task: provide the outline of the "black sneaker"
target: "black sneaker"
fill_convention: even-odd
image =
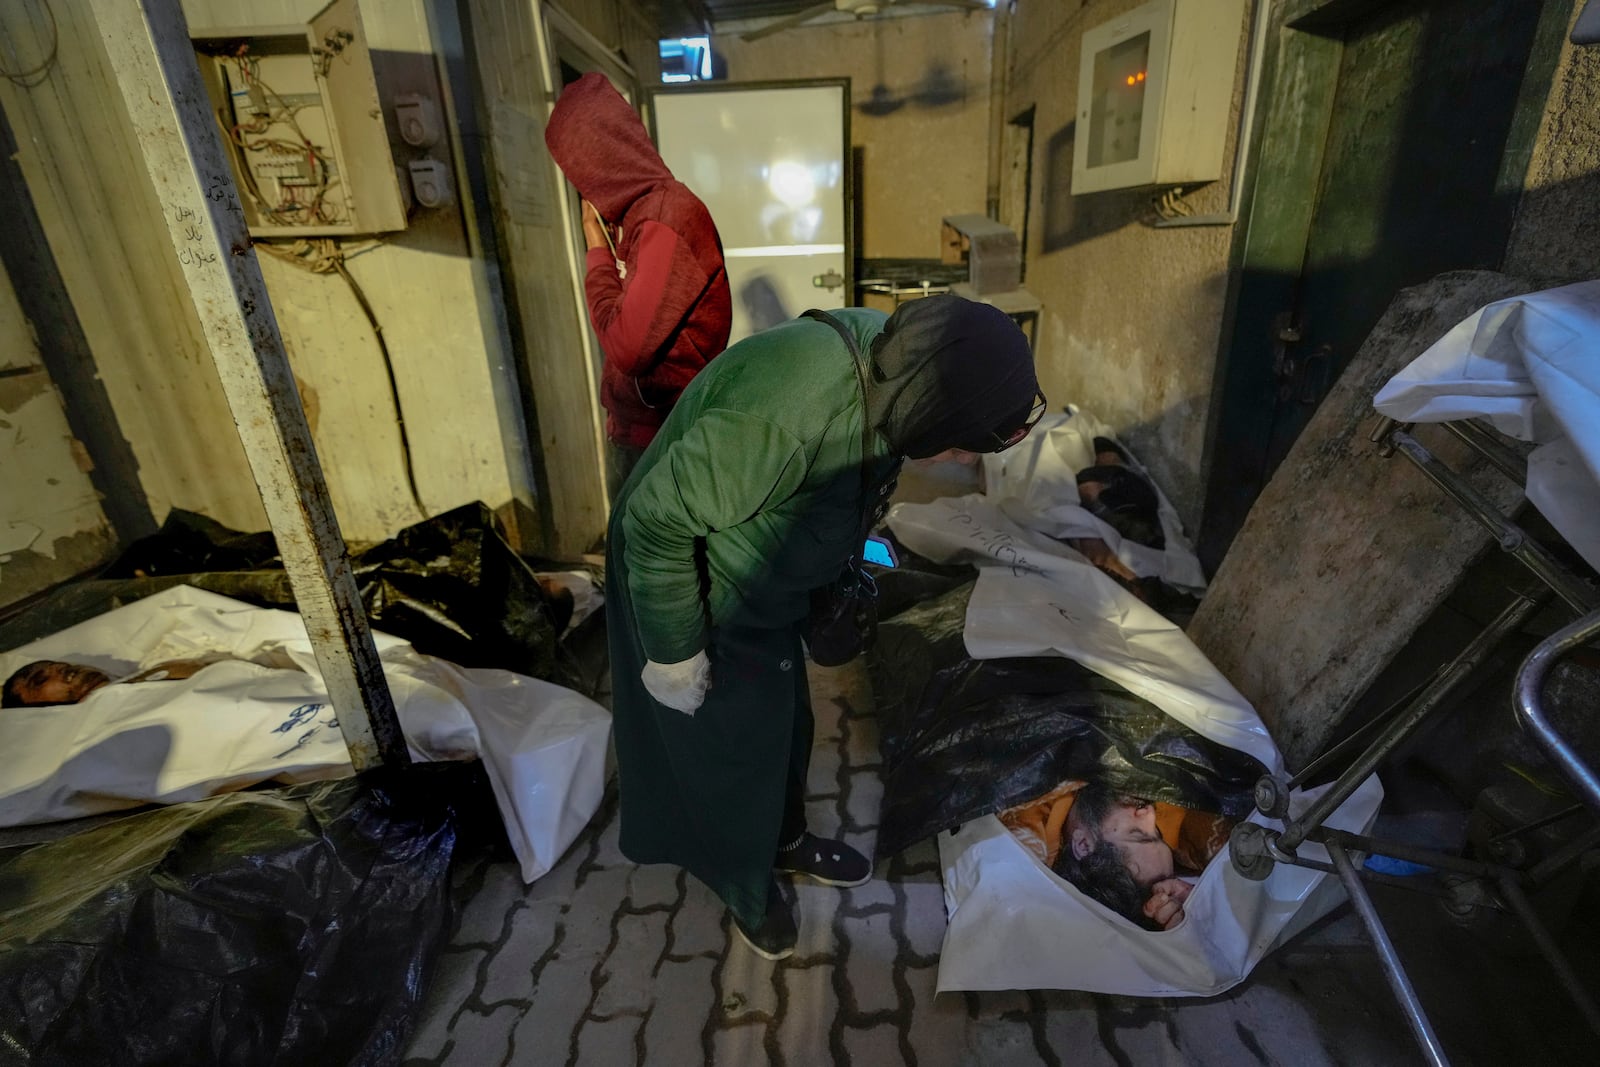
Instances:
[[[872,864],[865,856],[842,841],[821,838],[807,832],[795,846],[779,851],[774,863],[774,869],[784,873],[801,875],[827,886],[852,887],[863,885],[872,878]]]
[[[774,880],[769,886],[766,910],[762,923],[754,929],[747,928],[737,915],[733,915],[733,926],[740,939],[756,953],[767,960],[778,961],[788,958],[795,950],[798,934],[794,915]]]

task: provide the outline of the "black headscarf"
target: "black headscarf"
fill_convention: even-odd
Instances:
[[[882,334],[873,343],[867,405],[872,423],[899,455],[923,459],[954,447],[976,452],[994,451],[997,442],[1025,424],[1039,390],[1032,355],[1025,335],[1011,318],[993,306],[947,294],[905,302],[890,317]]]

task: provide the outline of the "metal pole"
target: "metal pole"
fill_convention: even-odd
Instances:
[[[1337,844],[1329,843],[1325,847],[1361,921],[1372,941],[1381,966],[1414,1035],[1428,1062],[1436,1067],[1448,1067],[1449,1062],[1425,1013],[1360,877],[1344,849]]]
[[[1502,832],[1492,837],[1489,842],[1491,846],[1507,840],[1519,837],[1562,821],[1585,810],[1583,804],[1573,804],[1552,814],[1523,825]]]
[[[1434,877],[1426,875],[1401,876],[1385,874],[1362,867],[1358,869],[1358,875],[1365,883],[1382,885],[1404,891],[1423,894],[1453,903],[1457,895]],[[1334,875],[1338,873],[1333,864],[1309,859],[1301,855],[1284,854],[1281,858],[1273,857],[1276,863]],[[1496,910],[1503,910],[1495,903]]]
[[[991,219],[1000,220],[1000,205],[1006,124],[1004,87],[1008,65],[1008,54],[1011,17],[1008,9],[1002,4],[992,11],[990,68],[990,102],[986,205],[986,213]]]
[[[1545,715],[1541,702],[1541,694],[1546,674],[1558,659],[1580,646],[1600,637],[1600,610],[1577,620],[1551,635],[1534,648],[1517,672],[1513,692],[1513,708],[1519,720],[1578,789],[1581,799],[1600,814],[1600,777],[1556,731]]]
[[[1584,988],[1582,980],[1574,971],[1552,936],[1543,925],[1512,873],[1506,872],[1499,880],[1499,887],[1502,897],[1528,930],[1535,943],[1576,1005],[1591,1029],[1600,1035],[1600,1009]]]
[[[1404,695],[1393,702],[1377,715],[1312,760],[1288,781],[1288,788],[1292,790],[1315,778],[1344,754],[1358,745],[1369,735],[1377,733],[1383,725],[1389,721],[1439,677],[1440,671],[1435,671],[1428,679],[1414,686]],[[1347,703],[1337,716],[1341,721],[1351,705]]]
[[[1456,420],[1443,423],[1443,428],[1473,449],[1517,485],[1525,485],[1527,478],[1527,464],[1525,459],[1499,441],[1492,433],[1474,420]]]
[[[1466,678],[1506,635],[1517,629],[1540,605],[1542,599],[1532,599],[1519,593],[1494,621],[1471,642],[1403,713],[1387,726],[1373,744],[1298,818],[1287,824],[1278,843],[1280,848],[1292,852],[1344,802],[1392,751],[1405,741],[1433,712],[1451,691]]]
[[[1600,593],[1573,575],[1536,541],[1532,539],[1517,525],[1504,517],[1493,504],[1457,473],[1433,455],[1425,446],[1403,431],[1394,430],[1389,438],[1414,465],[1494,536],[1503,550],[1519,560],[1577,611],[1588,612],[1600,606]]]
[[[1410,846],[1403,843],[1381,840],[1331,828],[1322,827],[1312,833],[1309,839],[1326,845],[1333,843],[1344,849],[1370,853],[1476,878],[1497,877],[1503,872],[1503,868],[1428,849]]]
[[[169,235],[240,435],[287,573],[355,767],[408,763],[409,757],[367,623],[270,302],[248,234],[231,171],[221,145],[178,0],[91,0],[96,22],[165,217]]]

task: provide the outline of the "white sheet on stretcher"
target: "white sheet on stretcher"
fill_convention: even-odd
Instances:
[[[1437,422],[1483,416],[1504,434],[1539,445],[1528,458],[1527,497],[1590,564],[1600,569],[1600,281],[1591,281],[1491,303],[1464,320],[1394,377],[1377,394],[1373,404],[1380,413],[1403,422]]]
[[[295,613],[260,608],[184,585],[141,600],[0,656],[0,679],[33,659],[56,659],[95,666],[116,679],[173,659],[225,657],[183,680],[107,685],[78,705],[0,710],[0,826],[54,821],[152,803],[179,803],[268,781],[294,782],[347,775],[353,771],[301,618]],[[399,638],[373,633],[410,750],[418,760],[482,757],[525,880],[530,882],[550,869],[596,811],[602,797],[610,715],[577,692],[501,669],[466,669],[418,653]]]
[[[1262,882],[1249,882],[1233,871],[1226,850],[1206,867],[1185,907],[1186,920],[1172,931],[1150,932],[1094,903],[1036,859],[991,815],[938,837],[949,921],[940,963],[939,990],[1063,988],[1142,996],[1213,995],[1239,983],[1272,946],[1322,915],[1341,898],[1325,875],[1281,864]],[[976,658],[1066,655],[1129,689],[1205,737],[1257,757],[1272,774],[1284,771],[1281,756],[1253,708],[1179,629],[1061,543],[1019,524],[991,500],[976,495],[892,508],[888,525],[907,548],[939,562],[969,561],[981,567],[964,626],[967,650]],[[1328,824],[1357,832],[1368,829],[1383,795],[1374,777],[1340,808]],[[1320,847],[1306,845],[1307,857],[1327,860]],[[1308,803],[1308,794],[1295,794],[1292,811]]]

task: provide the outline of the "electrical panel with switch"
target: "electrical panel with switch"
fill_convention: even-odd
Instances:
[[[1155,0],[1085,32],[1082,42],[1071,192],[1075,194],[1148,185],[1193,185],[1220,179],[1243,28],[1244,0]]]
[[[232,166],[249,232],[258,237],[309,237],[381,233],[406,229],[407,210],[387,132],[357,0],[335,0],[304,25],[205,31],[191,36]]]

